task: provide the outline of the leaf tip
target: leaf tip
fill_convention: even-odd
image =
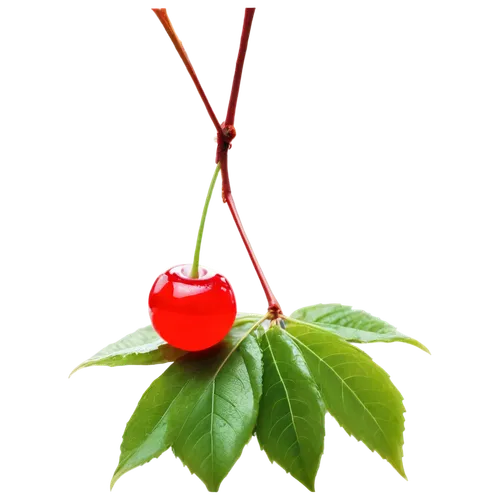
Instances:
[[[403,471],[396,471],[397,474],[403,483],[412,483],[413,481],[408,472],[406,469],[403,469]]]
[[[76,375],[77,375],[84,370],[86,370],[89,365],[87,362],[81,361],[76,365],[72,367],[70,371],[65,375],[68,380]]]
[[[411,483],[412,481],[407,468],[406,464],[406,460],[402,457],[397,462],[399,463],[388,462],[389,465],[398,478],[405,483]]]
[[[205,483],[205,485],[208,491],[211,493],[215,492],[216,493],[219,491],[220,483],[216,484],[217,483],[209,483],[211,484]]]
[[[75,375],[77,374],[76,366],[70,369],[66,375],[66,380],[68,380]]]
[[[318,480],[316,477],[311,484],[309,481],[301,481],[303,482],[296,481],[297,485],[298,484],[311,495],[316,496],[319,490],[318,485]]]
[[[416,349],[430,358],[432,358],[433,355],[434,357],[434,351],[426,344],[422,343],[419,350],[418,348]]]
[[[114,473],[111,473],[111,475],[108,480],[106,484],[106,489],[110,491],[110,493],[114,493],[113,492],[118,485],[120,481],[120,476]]]

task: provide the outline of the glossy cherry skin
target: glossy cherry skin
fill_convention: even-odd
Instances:
[[[191,265],[180,265],[172,268],[159,276],[154,283],[149,296],[149,308],[151,321],[155,330],[166,342],[175,347],[188,351],[198,351],[209,348],[222,340],[230,330],[235,320],[237,309],[233,289],[225,277],[199,267],[199,278],[195,279],[190,277]]]

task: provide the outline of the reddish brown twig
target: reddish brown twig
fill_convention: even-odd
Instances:
[[[261,284],[265,293],[268,303],[268,309],[274,320],[281,312],[281,308],[269,285],[260,265],[253,250],[238,213],[231,191],[228,169],[228,150],[232,140],[236,134],[234,127],[234,121],[242,74],[255,8],[246,8],[240,44],[226,118],[223,127],[223,134],[219,136],[218,155],[221,167],[223,198],[228,206]]]
[[[224,205],[229,214],[231,221],[240,241],[242,247],[253,271],[266,302],[268,312],[272,314],[272,319],[278,318],[278,314],[286,314],[280,305],[279,300],[270,285],[269,279],[265,273],[256,251],[251,242],[244,223],[242,219],[235,200],[233,190],[225,190],[223,182],[222,187]],[[222,180],[231,183],[229,179],[229,156],[227,150],[219,155]]]
[[[231,92],[225,122],[226,127],[234,125],[235,114],[242,74],[249,38],[255,10],[255,8],[246,8],[239,50],[235,70]]]
[[[268,302],[268,310],[271,314],[271,319],[277,319],[282,310],[271,289],[260,266],[244,229],[232,196],[228,170],[228,151],[231,146],[231,142],[237,134],[234,125],[235,115],[244,64],[255,8],[246,8],[240,44],[226,118],[225,122],[220,126],[202,88],[186,53],[170,22],[165,9],[153,9],[165,28],[192,78],[217,130],[217,145],[216,162],[220,162],[222,181],[222,189],[223,199],[227,204],[264,291]]]
[[[155,13],[165,29],[176,49],[193,81],[213,123],[219,135],[223,132],[220,124],[216,117],[196,74],[182,43],[175,32],[165,8],[157,9],[159,8],[152,8],[153,12]]]

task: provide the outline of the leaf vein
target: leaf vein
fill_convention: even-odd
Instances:
[[[293,417],[291,417],[291,420],[289,424],[283,429],[278,438],[276,442],[276,446],[277,446],[283,435],[286,431],[289,428],[293,426],[294,427]],[[295,431],[295,435],[297,436],[297,434]]]
[[[346,386],[360,404],[375,423],[383,436],[387,443],[390,444],[387,437],[376,418],[364,404],[363,402],[356,393],[350,386],[349,384],[345,383],[343,379],[336,371],[332,366],[327,364],[316,352],[308,348],[308,346],[295,337],[299,343],[307,349],[315,356],[323,362],[337,377],[342,383],[341,387]],[[342,400],[344,403],[343,391],[342,393]]]
[[[233,407],[242,419],[243,419],[243,416],[241,412],[235,404],[224,396],[223,396],[219,393],[215,393],[215,397],[216,396],[225,401]]]
[[[269,440],[272,433],[275,428],[279,422],[290,415],[288,412],[285,414],[276,421],[271,428],[268,434],[268,440]]]
[[[224,417],[220,414],[217,413],[213,414],[225,422],[229,426],[236,436],[238,435],[238,433],[232,424]]]
[[[285,390],[286,398],[288,403],[288,407],[290,411],[290,414],[292,418],[292,422],[294,433],[295,431],[295,436],[298,436],[297,429],[296,429],[292,411],[292,407],[290,403],[290,397],[288,393],[288,388],[287,390],[285,382],[281,374],[281,373],[277,363],[276,362],[276,358],[274,354],[273,350],[271,346],[271,342],[267,338],[267,343],[269,347],[269,352],[270,352],[274,362],[275,368],[276,366],[276,371],[283,385],[283,389]]]

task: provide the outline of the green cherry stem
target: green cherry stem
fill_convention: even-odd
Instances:
[[[208,208],[210,203],[215,184],[221,168],[220,163],[218,163],[214,172],[209,188],[206,198],[199,227],[196,244],[192,268],[191,271],[191,278],[196,279],[199,277],[199,262],[200,252],[203,235]]]

